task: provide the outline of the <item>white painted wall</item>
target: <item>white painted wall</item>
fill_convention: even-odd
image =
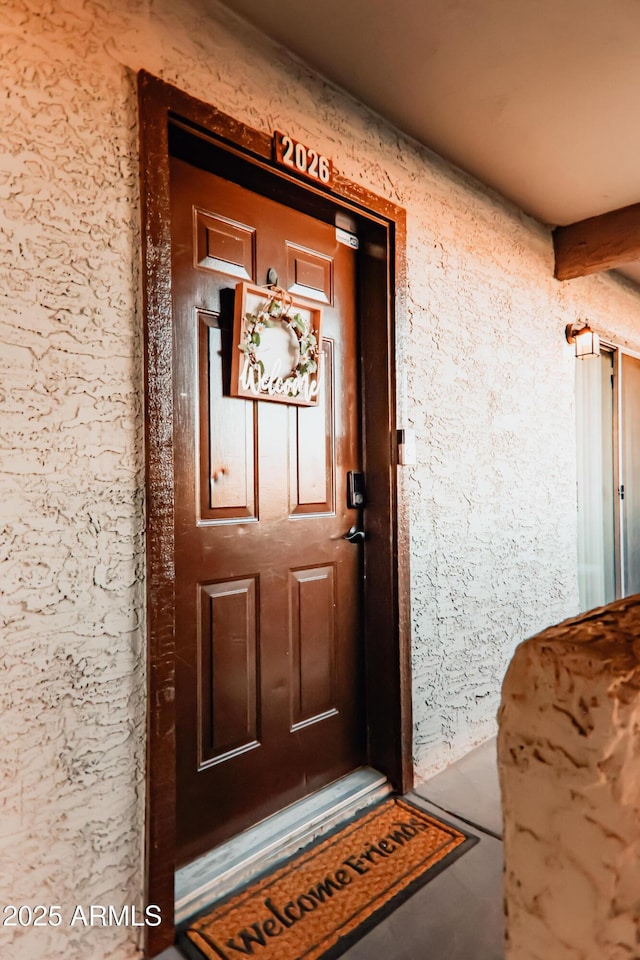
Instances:
[[[400,418],[417,432],[418,465],[403,470],[402,493],[411,513],[416,770],[419,777],[438,769],[492,733],[502,674],[517,641],[576,610],[574,422],[574,359],[562,336],[565,324],[586,312],[600,331],[640,348],[640,297],[609,277],[554,282],[549,233],[373,116],[213,3],[199,0],[5,0],[0,6],[0,361],[3,668],[1,698],[3,776],[0,800],[0,902],[62,905],[61,928],[0,928],[0,956],[34,960],[123,960],[137,956],[135,929],[68,926],[74,905],[141,903],[144,724],[143,446],[137,147],[134,71],[143,67],[261,131],[285,128],[333,158],[341,173],[408,209],[408,310],[398,317]]]

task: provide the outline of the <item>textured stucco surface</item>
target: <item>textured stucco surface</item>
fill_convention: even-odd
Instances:
[[[640,919],[640,877],[637,867],[640,850],[640,785],[639,766],[640,662],[639,657],[640,597],[635,596],[550,628],[522,644],[515,653],[503,684],[498,751],[504,820],[506,934],[506,960],[620,960],[638,956],[638,923]]]
[[[61,904],[66,916],[76,903],[141,904],[144,717],[143,441],[135,71],[143,67],[263,132],[284,128],[331,157],[340,172],[408,210],[408,283],[397,325],[400,424],[416,429],[418,464],[402,470],[401,495],[410,515],[416,773],[420,779],[493,733],[502,674],[517,642],[576,609],[574,359],[562,336],[565,324],[586,312],[603,335],[639,347],[640,298],[612,278],[590,278],[561,285],[553,281],[550,233],[386,125],[213,3],[160,0],[6,0],[0,7],[1,149],[0,156],[0,349],[3,681],[1,686],[3,763],[0,805],[0,889],[2,901]],[[0,929],[0,955],[28,960],[123,960],[137,955],[135,929]]]

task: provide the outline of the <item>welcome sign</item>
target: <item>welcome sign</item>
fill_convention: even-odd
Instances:
[[[294,298],[288,292],[278,288],[263,288],[243,282],[236,285],[231,391],[232,396],[281,402],[314,407],[319,403],[321,326],[321,309]]]
[[[190,956],[205,957],[209,960],[233,960],[243,956],[277,960],[318,960],[328,952],[339,953],[364,931],[362,926],[378,922],[385,907],[435,875],[436,869],[477,841],[402,800],[394,799],[386,802],[270,875],[189,924],[185,932],[185,941]]]

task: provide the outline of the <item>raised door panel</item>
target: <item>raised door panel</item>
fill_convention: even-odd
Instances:
[[[292,516],[325,515],[335,512],[335,479],[336,475],[334,411],[334,343],[324,338],[322,348],[322,359],[320,375],[320,402],[317,407],[290,407],[289,418],[290,512]]]
[[[333,565],[290,571],[290,619],[292,662],[291,704],[292,731],[337,714],[336,665],[336,572]]]
[[[200,731],[199,742],[199,769],[224,761],[258,746],[258,688],[259,676],[257,650],[256,583],[254,578],[200,585],[199,592],[201,661],[198,710]]]
[[[245,521],[256,517],[258,508],[258,485],[257,481],[255,403],[226,395],[223,383],[223,333],[216,315],[199,310],[199,394],[201,407],[199,449],[200,521]]]
[[[291,293],[324,303],[333,304],[333,259],[316,251],[310,250],[291,242],[287,242],[287,257],[288,289]]]
[[[199,267],[224,273],[242,280],[255,280],[255,229],[245,224],[239,223],[228,218],[193,207],[195,263]]]

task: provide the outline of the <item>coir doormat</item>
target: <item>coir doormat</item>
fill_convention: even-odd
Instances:
[[[478,841],[401,799],[389,799],[281,866],[188,922],[181,932],[180,944],[187,954],[197,960],[237,960],[241,957],[255,957],[264,960],[313,960],[338,956],[407,897]]]

